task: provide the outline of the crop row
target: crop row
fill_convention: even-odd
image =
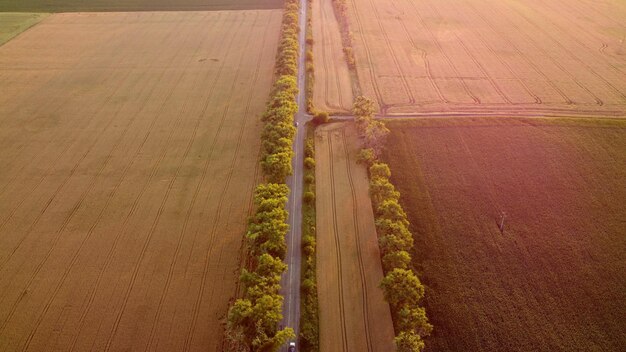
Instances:
[[[375,220],[385,275],[380,285],[382,289],[386,300],[390,306],[396,334],[395,343],[399,352],[420,351],[424,348],[423,338],[432,332],[432,325],[428,323],[425,310],[418,305],[424,294],[424,287],[410,266],[411,260],[410,253],[413,247],[413,237],[409,229],[409,223],[407,216],[399,202],[400,194],[390,181],[391,173],[389,166],[378,159],[389,133],[383,121],[374,119],[375,105],[371,100],[363,97],[358,97],[355,102],[353,112],[356,118],[357,128],[365,146],[359,154],[359,161],[365,163],[369,166],[370,183],[370,193],[375,214]]]

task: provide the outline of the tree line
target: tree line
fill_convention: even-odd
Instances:
[[[230,349],[234,351],[275,351],[288,340],[294,337],[294,332],[292,328],[278,329],[278,325],[282,318],[283,296],[279,295],[281,275],[288,268],[284,261],[286,250],[285,236],[288,230],[286,205],[289,189],[285,184],[262,184],[257,187],[254,196],[256,211],[250,220],[246,236],[250,256],[247,268],[243,268],[240,277],[243,290],[243,297],[236,300],[228,312],[227,334],[230,344]]]
[[[422,351],[424,347],[423,338],[432,332],[432,326],[428,321],[425,310],[419,304],[424,295],[424,287],[410,266],[411,260],[410,253],[413,247],[413,237],[410,231],[407,216],[399,202],[400,194],[390,180],[391,171],[388,165],[379,160],[387,138],[390,132],[383,121],[374,119],[376,109],[374,102],[364,97],[357,97],[353,109],[359,134],[364,141],[364,147],[359,154],[359,161],[367,165],[370,177],[370,193],[375,214],[375,221],[385,276],[380,285],[391,310],[396,334],[395,341],[398,352],[409,352]]]
[[[281,28],[281,35],[276,62],[276,76],[278,77],[273,86],[268,104],[262,119],[264,126],[262,134],[262,149],[261,164],[264,172],[269,182],[280,183],[285,182],[286,177],[292,174],[292,163],[293,151],[292,146],[296,130],[294,126],[294,116],[298,109],[296,98],[298,91],[297,82],[299,45],[298,41],[299,25],[299,4],[297,0],[287,0]]]
[[[316,219],[315,198],[315,178],[314,141],[312,137],[306,139],[305,150],[305,165],[303,205],[302,244],[303,259],[302,264],[301,301],[301,322],[300,326],[299,347],[302,352],[313,351],[319,351],[319,322],[317,288],[316,271],[316,234],[315,223]]]
[[[298,60],[299,4],[298,0],[286,0],[281,29],[281,36],[276,61],[275,72],[276,78],[272,88],[265,112],[262,117],[263,125],[260,163],[267,183],[257,186],[254,195],[255,211],[249,221],[246,237],[248,255],[246,264],[239,277],[243,295],[233,303],[228,312],[226,330],[228,350],[240,352],[248,351],[263,352],[276,351],[289,340],[296,337],[292,328],[279,328],[278,324],[283,319],[282,310],[284,297],[280,295],[280,280],[287,267],[284,261],[287,249],[285,238],[288,231],[286,204],[290,190],[284,181],[292,172],[293,143],[295,135],[294,116],[298,109],[296,98],[298,91],[297,84]]]

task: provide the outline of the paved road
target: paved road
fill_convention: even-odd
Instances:
[[[298,337],[299,331],[300,316],[301,242],[303,178],[303,170],[305,127],[306,123],[311,118],[306,112],[305,83],[305,43],[307,7],[306,0],[301,0],[300,27],[299,41],[300,45],[298,83],[299,93],[297,97],[298,109],[295,119],[298,125],[296,137],[294,143],[293,175],[287,179],[287,184],[291,190],[287,205],[289,216],[288,220],[290,228],[286,238],[287,244],[287,253],[285,261],[288,266],[287,272],[283,275],[281,283],[281,290],[284,297],[283,316],[282,327],[292,327]],[[287,351],[286,345],[281,351]]]

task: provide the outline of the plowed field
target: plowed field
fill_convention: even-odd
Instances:
[[[623,1],[613,0],[600,2],[555,0],[542,1],[490,0],[485,1],[469,0],[349,0],[351,29],[354,33],[357,69],[363,94],[376,98],[384,114],[408,114],[438,112],[498,112],[525,113],[548,112],[563,114],[569,112],[598,115],[626,115],[626,6]]]
[[[240,252],[257,172],[261,114],[270,89],[282,10],[223,12],[168,12],[61,14],[51,16],[0,48],[0,166],[0,351],[221,351],[222,323],[230,299],[236,294]]]
[[[359,144],[354,127],[348,124],[333,124],[316,129],[316,162],[317,266],[320,332],[320,351],[393,351],[394,332],[388,304],[384,301],[382,292],[378,286],[383,276],[371,202],[369,196],[369,181],[364,167],[355,163]]]
[[[315,61],[315,81],[313,103],[317,109],[333,112],[349,112],[352,108],[353,96],[350,73],[344,55],[339,26],[333,9],[332,0],[319,0],[312,2],[313,35],[315,42],[313,49]]]
[[[429,121],[389,122],[392,133],[386,159],[390,162],[393,181],[401,193],[401,201],[409,216],[415,237],[414,261],[426,286],[426,310],[434,328],[433,335],[425,341],[430,351],[620,351],[626,344],[626,208],[626,122],[622,120],[587,121],[583,120],[505,120],[447,121],[429,119]],[[502,212],[506,214],[503,234],[498,227]]]

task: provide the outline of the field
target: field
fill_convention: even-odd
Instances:
[[[426,287],[426,310],[435,328],[433,336],[427,339],[427,351],[619,351],[626,345],[626,207],[626,123],[622,120],[564,120],[513,119],[501,120],[484,118],[471,120],[426,120],[388,122],[392,132],[386,157],[393,172],[392,180],[402,194],[401,201],[410,218],[416,242],[415,264]],[[502,211],[506,214],[503,234],[498,229]]]
[[[392,351],[394,334],[390,311],[378,286],[383,277],[372,208],[368,192],[369,182],[365,168],[355,162],[358,143],[354,126],[346,124],[332,124],[317,129],[315,140],[316,156],[317,272],[321,351]]]
[[[117,11],[170,11],[177,10],[181,11],[222,10],[263,9],[274,9],[283,7],[283,0],[52,0],[0,0],[0,11],[5,12],[62,12]]]
[[[48,14],[36,13],[4,13],[0,12],[0,46],[45,18]]]
[[[223,320],[230,299],[236,295],[243,237],[253,189],[259,178],[260,119],[271,85],[282,10],[253,11],[96,13],[54,14],[0,48],[0,149],[0,330],[0,351],[221,351]]]
[[[316,109],[332,112],[349,112],[352,108],[353,96],[350,73],[344,56],[339,25],[335,16],[331,0],[312,1],[313,36],[315,41],[313,48],[315,67],[315,81],[313,102]]]
[[[626,29],[623,25],[626,17],[626,3],[614,0],[600,2],[555,0],[542,1],[490,0],[485,1],[469,0],[458,1],[444,0],[349,0],[350,25],[353,32],[358,75],[363,94],[377,99],[383,114],[402,115],[446,112],[527,114],[536,113],[600,115],[605,116],[626,115]]]

